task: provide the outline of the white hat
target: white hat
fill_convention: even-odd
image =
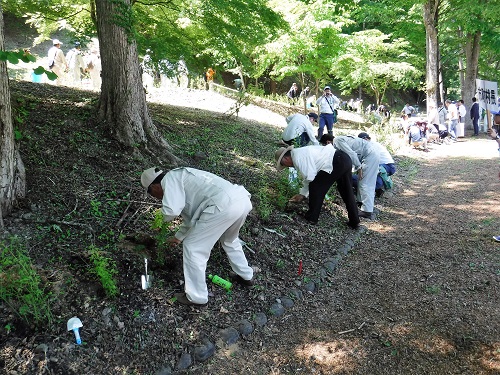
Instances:
[[[144,188],[148,188],[151,184],[159,175],[163,173],[163,171],[158,168],[154,167],[152,167],[142,172],[141,177],[141,183]]]
[[[53,41],[53,45],[57,45],[58,44],[62,45],[63,43],[58,40],[59,39],[54,39]]]

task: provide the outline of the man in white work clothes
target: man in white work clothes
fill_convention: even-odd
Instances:
[[[319,145],[314,133],[313,123],[317,121],[318,117],[316,113],[311,112],[306,116],[299,113],[286,117],[287,126],[284,130],[282,136],[284,143],[291,145],[293,144],[297,147],[302,147],[311,143],[314,145]]]
[[[185,283],[185,293],[175,293],[177,301],[185,305],[205,305],[208,301],[208,291],[206,283],[205,274],[207,263],[214,245],[219,240],[228,257],[230,264],[235,275],[232,280],[245,286],[253,286],[253,269],[249,266],[238,237],[239,231],[252,207],[250,199],[250,193],[242,186],[233,184],[209,172],[187,167],[172,169],[168,173],[153,167],[144,171],[141,176],[141,183],[153,197],[162,200],[162,212],[165,221],[172,221],[179,215],[183,218],[183,222],[174,236],[167,241],[174,246],[183,242],[183,267]]]
[[[364,139],[347,136],[339,136],[334,138],[333,145],[336,149],[343,151],[349,155],[352,161],[353,167],[358,174],[358,189],[357,196],[362,205],[359,214],[360,217],[371,219],[373,218],[373,213],[377,175],[379,170],[380,154],[375,145]]]

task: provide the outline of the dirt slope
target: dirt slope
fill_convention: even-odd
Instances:
[[[169,298],[182,288],[182,259],[179,251],[165,251],[165,266],[150,262],[156,280],[154,288],[143,292],[137,283],[143,270],[143,256],[133,242],[122,241],[104,252],[117,261],[120,296],[115,299],[106,297],[99,283],[89,273],[88,243],[113,244],[115,239],[142,233],[155,235],[150,226],[156,202],[146,198],[138,184],[138,172],[151,161],[134,158],[107,137],[103,126],[91,119],[97,94],[34,84],[13,84],[16,112],[21,118],[22,152],[28,173],[28,197],[7,221],[4,236],[15,234],[26,237],[30,253],[49,290],[55,293],[53,325],[35,328],[23,325],[4,303],[0,305],[0,368],[8,374],[167,374],[174,373],[215,374],[492,374],[500,371],[499,344],[499,246],[490,239],[500,226],[497,182],[498,156],[494,144],[483,135],[478,139],[469,138],[448,146],[433,145],[430,154],[404,147],[397,157],[396,191],[375,202],[381,212],[375,222],[363,221],[364,229],[354,233],[342,225],[346,215],[341,204],[327,201],[317,227],[301,222],[295,209],[288,212],[276,210],[264,221],[254,212],[248,219],[241,238],[251,245],[247,255],[251,263],[260,268],[255,289],[236,288],[230,296],[212,285],[208,308],[201,309],[169,304]],[[259,122],[269,118],[269,111],[252,107],[253,121],[239,121],[221,115],[231,103],[204,91],[181,96],[185,108],[151,104],[152,117],[178,152],[189,164],[212,171],[249,188],[256,208],[261,186],[273,185],[278,176],[273,167],[272,157],[281,128]],[[71,333],[66,332],[65,321],[74,314],[82,317],[84,346],[76,347]],[[228,345],[220,333],[244,321],[249,322],[254,331]],[[208,270],[224,275],[228,268],[219,247],[213,251]],[[206,338],[213,345],[214,353],[203,360],[194,355]],[[341,123],[335,131],[357,133],[356,129]],[[296,275],[300,259],[303,263],[303,275]],[[202,103],[208,111],[195,109]],[[259,321],[263,314],[268,322]]]

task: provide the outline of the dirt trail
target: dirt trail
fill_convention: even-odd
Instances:
[[[394,196],[382,200],[382,212],[376,221],[365,223],[368,229],[359,242],[341,263],[330,285],[325,285],[317,294],[306,296],[305,301],[252,337],[249,342],[240,344],[236,354],[220,353],[208,367],[210,374],[227,373],[224,369],[245,366],[244,374],[320,373],[325,374],[500,374],[500,284],[500,244],[492,242],[491,235],[500,233],[500,216],[498,172],[498,155],[494,143],[482,135],[479,140],[468,138],[449,146],[433,146],[433,152],[427,154],[409,149],[403,150],[419,159],[416,166],[400,166],[398,181],[400,188]],[[255,351],[256,343],[260,344],[261,351]],[[409,182],[401,186],[403,178]]]

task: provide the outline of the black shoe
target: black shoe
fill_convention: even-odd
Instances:
[[[349,221],[346,223],[348,227],[354,230],[358,229],[359,227],[360,222],[359,221],[356,223],[352,223]]]
[[[253,279],[249,280],[246,280],[244,279],[239,275],[231,271],[229,275],[231,280],[232,281],[246,287],[251,287],[255,285],[255,281]]]
[[[305,213],[299,213],[299,217],[304,221],[311,225],[316,225],[318,222],[318,220],[314,220],[310,219],[310,217],[307,212]]]
[[[375,192],[376,197],[378,198],[382,197],[385,191],[382,189],[376,189]]]
[[[359,214],[358,212],[359,217],[370,219],[372,219],[372,214],[371,212],[367,212],[360,210],[359,209]]]
[[[181,304],[189,306],[206,306],[206,304],[198,304],[193,302],[188,299],[185,293],[175,293],[174,295],[176,299],[176,301],[180,303]]]

